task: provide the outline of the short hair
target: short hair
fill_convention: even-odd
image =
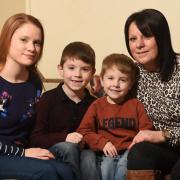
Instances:
[[[93,68],[94,71],[95,69],[95,53],[92,47],[88,44],[81,42],[72,42],[66,46],[63,51],[62,54],[60,62],[60,65],[63,66],[64,64],[67,60],[67,59],[72,58],[79,59],[88,64]]]
[[[175,53],[172,47],[170,32],[168,23],[165,17],[160,11],[153,9],[144,9],[144,10],[131,14],[126,21],[124,30],[125,36],[126,46],[129,53],[132,56],[129,45],[129,29],[130,25],[134,22],[142,34],[146,37],[155,37],[156,42],[158,47],[158,53],[157,62],[160,70],[160,74],[162,81],[168,81],[172,74],[176,64],[177,64],[177,53]]]
[[[41,33],[41,37],[42,47],[40,52],[39,59],[41,58],[43,50],[44,38],[44,32],[43,27],[40,21],[34,17],[30,15],[23,13],[18,13],[8,18],[5,23],[1,31],[0,38],[0,70],[2,69],[6,61],[7,54],[8,54],[11,42],[12,37],[15,31],[23,25],[27,23],[30,23],[36,26],[40,29]],[[34,64],[29,68],[33,71],[36,71],[36,64]]]
[[[132,81],[133,81],[134,83],[137,78],[137,67],[136,65],[131,58],[123,54],[119,54],[113,53],[115,54],[111,54],[105,57],[103,61],[102,66],[101,72],[100,75],[102,79],[106,71],[107,70],[115,66],[119,71],[125,74],[129,75]]]

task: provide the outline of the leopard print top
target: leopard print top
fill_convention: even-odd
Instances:
[[[152,120],[156,130],[165,130],[165,129],[169,131],[171,135],[171,140],[170,138],[169,143],[171,146],[175,146],[180,145],[180,58],[179,56],[177,60],[178,64],[177,67],[173,74],[171,79],[167,82],[162,82],[160,79],[160,74],[158,73],[153,73],[149,72],[142,67],[143,66],[138,64],[138,66],[140,71],[140,75],[138,83],[137,96],[139,100],[143,103],[148,114]]]

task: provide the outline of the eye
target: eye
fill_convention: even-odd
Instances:
[[[113,77],[107,77],[108,80],[113,80]]]
[[[69,71],[70,70],[73,70],[75,68],[72,66],[68,66]]]
[[[89,67],[85,67],[81,69],[84,71],[87,72],[91,71],[90,70],[90,68]]]
[[[128,80],[124,79],[121,79],[122,82],[126,82]]]
[[[130,37],[129,40],[131,42],[133,42],[138,38],[134,37]]]
[[[21,38],[20,41],[25,42],[29,41],[25,38]]]
[[[34,45],[38,46],[42,46],[42,42],[39,40],[35,41],[34,40]]]

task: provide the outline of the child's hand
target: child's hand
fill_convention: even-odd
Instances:
[[[115,147],[111,142],[107,142],[103,149],[103,151],[106,156],[115,157],[119,154],[118,153]]]
[[[74,143],[78,143],[82,140],[83,136],[79,133],[75,132],[71,133],[70,132],[67,136],[65,141],[68,142]]]

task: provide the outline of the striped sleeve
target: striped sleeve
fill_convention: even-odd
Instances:
[[[14,144],[14,145],[7,144],[2,142],[0,142],[0,155],[11,155],[20,156],[24,156],[25,149],[22,147],[20,147]]]

